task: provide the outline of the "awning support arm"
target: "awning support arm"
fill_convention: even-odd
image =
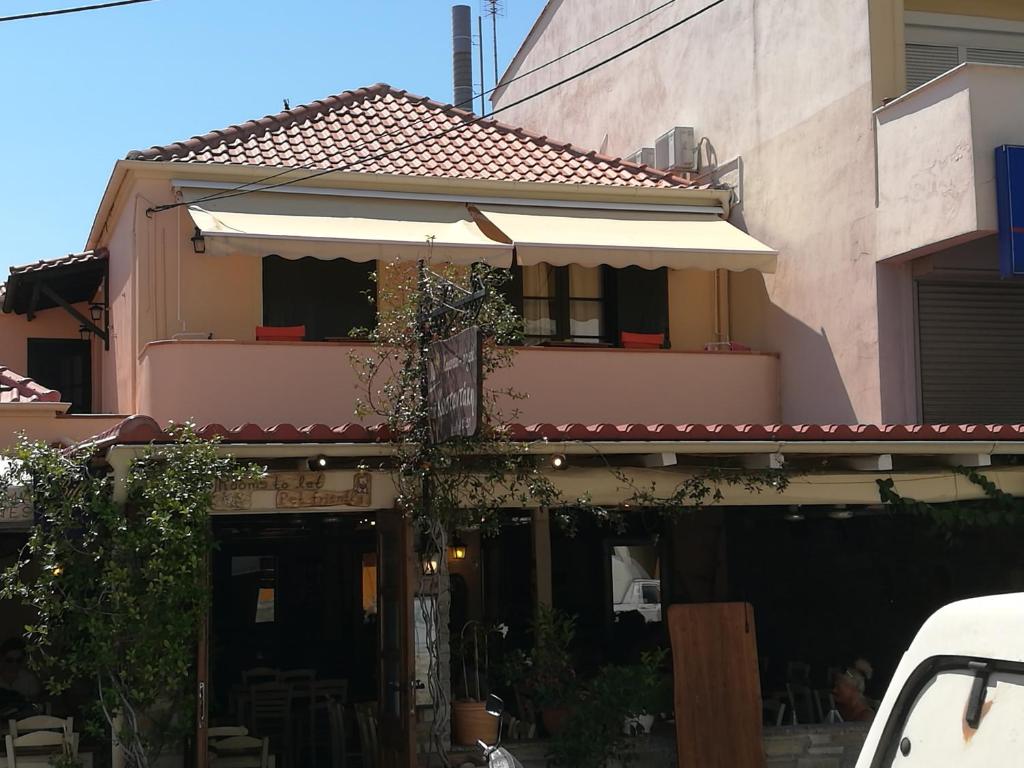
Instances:
[[[90,331],[108,343],[108,333],[96,325],[91,319],[83,315],[75,308],[44,283],[40,281],[36,284],[44,295],[53,301],[78,321]]]
[[[28,308],[26,313],[28,322],[35,319],[35,310],[37,306],[40,292],[40,284],[37,280],[33,286],[32,292]]]

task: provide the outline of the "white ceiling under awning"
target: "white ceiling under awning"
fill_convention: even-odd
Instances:
[[[191,218],[205,239],[207,253],[217,255],[245,253],[261,256],[275,254],[292,260],[309,256],[322,259],[342,258],[359,262],[390,260],[467,264],[482,262],[492,266],[509,267],[512,260],[512,245],[493,241],[482,233],[463,203],[452,202],[265,193],[261,192],[209,200],[199,199],[210,194],[210,190],[184,189],[183,194]]]
[[[714,214],[670,213],[628,210],[604,210],[476,204],[475,209],[514,243],[519,265],[546,263],[557,266],[576,264],[589,266],[606,265],[614,267],[639,266],[645,268],[755,270],[768,273],[775,272],[777,252]]]

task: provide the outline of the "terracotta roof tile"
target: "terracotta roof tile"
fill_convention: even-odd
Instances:
[[[332,96],[276,114],[170,144],[129,153],[126,159],[171,162],[236,164],[305,168],[316,170],[332,168],[369,173],[505,181],[525,181],[641,187],[687,187],[693,185],[684,177],[588,151],[491,119],[480,119],[472,113],[381,84]]]
[[[510,424],[507,429],[511,438],[517,441],[663,441],[667,442],[746,441],[790,441],[851,442],[910,441],[914,442],[943,441],[1024,441],[1024,425],[841,425],[671,424],[594,424],[531,424]],[[268,428],[249,423],[230,428],[216,423],[199,428],[199,434],[207,438],[218,437],[229,443],[287,442],[364,443],[381,442],[388,439],[385,427],[348,424],[334,427],[318,424],[299,427],[282,423]],[[128,443],[133,444],[165,441],[169,438],[156,421],[147,416],[132,416],[92,439],[91,443],[104,445]]]
[[[32,379],[16,373],[5,366],[0,365],[0,404],[7,403],[42,402],[60,402],[61,398],[60,392],[45,387]]]
[[[62,257],[39,261],[24,265],[10,267],[10,275],[18,275],[61,267],[67,267],[104,261],[108,257],[108,252],[106,247],[80,253],[72,253]]]

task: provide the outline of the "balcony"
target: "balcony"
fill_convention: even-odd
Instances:
[[[775,354],[728,352],[713,353],[631,349],[531,347],[518,350],[514,366],[495,375],[489,384],[495,387],[511,387],[530,396],[517,404],[520,422],[641,423],[776,423],[779,418],[779,371]],[[251,421],[264,425],[325,423],[333,425],[356,421],[352,411],[358,384],[349,359],[352,343],[243,342],[226,340],[153,341],[144,348],[140,361],[136,409],[161,421],[192,419],[199,423],[215,422],[230,426]]]
[[[877,259],[882,260],[897,256],[919,256],[997,232],[994,149],[1003,144],[1024,144],[1024,67],[967,63],[960,66],[876,110],[878,235]]]

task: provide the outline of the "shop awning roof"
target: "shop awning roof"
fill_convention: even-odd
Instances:
[[[518,263],[525,265],[544,263],[555,265],[578,264],[592,266],[604,264],[614,267],[639,266],[646,268],[756,270],[770,273],[775,271],[777,252],[714,214],[668,213],[644,211],[600,210],[554,207],[527,207],[480,204],[475,208],[515,244]]]
[[[465,264],[482,262],[495,266],[511,266],[512,250],[510,245],[493,241],[481,232],[464,204],[452,202],[361,198],[357,197],[259,193],[203,201],[197,198],[209,195],[209,190],[184,190],[186,200],[197,200],[188,207],[189,214],[206,241],[206,252],[212,254],[249,253],[260,256],[272,254],[294,259],[310,256],[323,259],[343,258],[359,262],[378,260],[426,261]]]

